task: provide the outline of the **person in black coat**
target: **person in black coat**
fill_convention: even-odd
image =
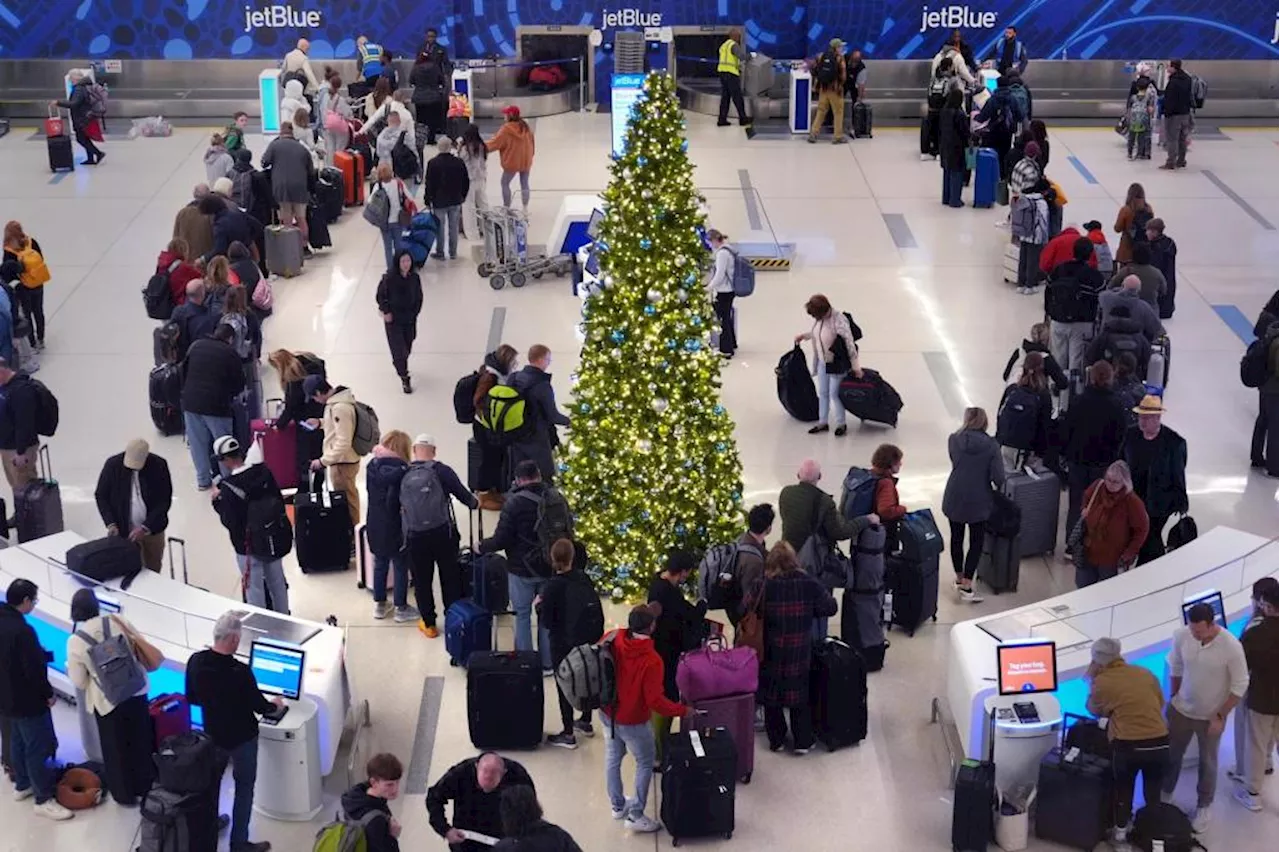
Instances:
[[[411,379],[407,364],[416,336],[416,323],[423,304],[422,284],[417,272],[413,270],[413,258],[407,250],[402,249],[397,253],[393,269],[387,271],[382,277],[376,290],[376,301],[384,322],[384,327],[393,365],[402,383],[403,393],[412,393]]]
[[[414,106],[416,123],[426,126],[428,132],[424,145],[435,145],[436,135],[444,130],[447,111],[447,75],[442,64],[430,53],[421,53],[418,57],[409,75],[409,83],[412,89],[412,102]]]
[[[449,259],[456,259],[462,207],[470,191],[470,181],[466,164],[452,152],[454,143],[445,136],[438,140],[439,153],[427,163],[424,182],[424,200],[441,221],[441,228],[434,257],[438,259],[444,259],[447,244]]]
[[[208,490],[212,485],[211,457],[214,441],[219,437],[233,434],[232,399],[245,388],[245,375],[240,358],[231,344],[235,331],[228,325],[218,325],[212,336],[193,342],[180,367],[182,378],[181,402],[187,439],[199,490]]]
[[[1066,531],[1072,531],[1081,513],[1083,495],[1090,484],[1102,478],[1108,466],[1119,457],[1127,423],[1123,404],[1114,391],[1114,369],[1108,361],[1097,361],[1088,370],[1088,383],[1080,395],[1072,401],[1062,421],[1062,457],[1068,464],[1067,482],[1069,494]]]
[[[262,224],[234,204],[222,199],[213,193],[200,200],[198,208],[202,214],[212,217],[214,238],[212,249],[201,259],[207,262],[217,255],[227,255],[232,242],[239,242],[246,246],[258,243],[263,228]]]
[[[492,848],[464,838],[460,831],[465,829],[500,838],[505,837],[500,812],[500,799],[505,790],[520,785],[534,790],[534,784],[528,772],[520,763],[492,752],[486,752],[476,757],[465,759],[448,769],[426,793],[426,807],[431,828],[450,843],[450,852],[487,852]],[[453,802],[452,819],[446,817],[446,805]]]
[[[559,442],[555,426],[569,426],[570,419],[558,409],[549,371],[551,363],[551,350],[544,345],[536,344],[528,349],[526,366],[509,377],[508,384],[520,392],[526,400],[526,417],[532,416],[532,434],[526,439],[512,445],[512,463],[527,459],[537,462],[543,481],[550,482],[554,474],[553,449]]]
[[[575,567],[575,549],[573,541],[562,539],[553,544],[550,551],[553,575],[542,587],[538,609],[539,624],[547,628],[550,645],[552,667],[556,669],[574,647],[599,641],[604,631],[604,620],[598,592],[583,570]],[[594,735],[590,710],[583,711],[575,726],[574,708],[559,688],[557,692],[562,724],[561,733],[547,736],[548,744],[566,748],[576,748],[575,728],[588,736]]]
[[[92,104],[88,89],[92,82],[80,69],[70,71],[69,78],[72,84],[72,89],[67,99],[49,101],[50,107],[66,108],[70,111],[72,126],[77,143],[83,147],[87,156],[86,165],[96,165],[105,158],[105,153],[96,147],[88,132],[88,127],[92,118],[91,111]]]
[[[542,810],[532,787],[515,786],[502,791],[499,810],[505,838],[493,848],[498,852],[582,852],[581,848],[565,830],[544,820]]]
[[[169,511],[172,504],[172,481],[166,460],[150,452],[148,443],[139,438],[128,442],[126,450],[107,459],[101,471],[95,490],[95,501],[108,535],[124,536],[139,546],[144,566],[155,573],[161,570]]]
[[[680,701],[676,677],[680,656],[685,652],[698,648],[706,636],[704,624],[707,607],[706,600],[693,604],[686,599],[682,588],[697,565],[697,559],[694,554],[684,551],[673,551],[669,554],[666,568],[655,576],[649,586],[647,602],[656,602],[661,608],[652,634],[654,649],[663,660],[664,672],[664,694],[671,701]],[[662,755],[671,726],[671,716],[656,716],[654,721],[657,754]]]
[[[1186,475],[1187,457],[1187,442],[1181,435],[1161,422],[1165,410],[1160,396],[1146,395],[1137,407],[1138,425],[1126,431],[1120,455],[1129,465],[1136,494],[1142,498],[1149,517],[1148,536],[1139,553],[1138,564],[1142,565],[1163,555],[1165,551],[1164,529],[1173,514],[1187,514],[1189,507]]]
[[[947,94],[945,104],[939,115],[939,162],[943,172],[943,184],[942,203],[952,207],[964,207],[961,197],[966,168],[966,151],[969,140],[969,120],[964,110],[964,93],[959,89],[951,89]]]
[[[194,279],[187,284],[186,299],[182,304],[175,308],[169,320],[178,330],[175,358],[180,361],[185,357],[192,344],[212,333],[219,323],[221,312],[213,307],[210,301],[208,288],[203,279]]]

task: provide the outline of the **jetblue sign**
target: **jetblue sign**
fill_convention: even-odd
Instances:
[[[287,29],[315,29],[322,25],[322,13],[316,10],[300,10],[288,5],[274,5],[254,10],[249,6],[244,6],[244,32],[251,32],[256,29],[264,28]]]

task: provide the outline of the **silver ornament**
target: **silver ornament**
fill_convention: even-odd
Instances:
[[[654,288],[647,291],[646,296],[647,300],[651,303],[657,303],[662,297],[662,293]]]
[[[655,412],[661,414],[668,408],[669,403],[665,398],[655,397],[651,404]]]

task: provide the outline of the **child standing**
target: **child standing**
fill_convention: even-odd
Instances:
[[[1146,82],[1139,80],[1138,91],[1130,97],[1128,107],[1128,138],[1127,151],[1129,160],[1151,158],[1151,135],[1155,112],[1156,100],[1153,88]]]

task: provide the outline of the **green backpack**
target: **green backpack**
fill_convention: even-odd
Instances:
[[[497,384],[488,391],[482,410],[477,417],[477,422],[490,433],[497,444],[507,444],[516,443],[528,437],[533,432],[532,411],[521,391],[507,385]]]
[[[371,810],[358,820],[345,819],[342,814],[336,814],[334,822],[325,825],[317,834],[312,852],[367,852],[368,848],[366,829],[373,820],[385,814],[377,810]]]

